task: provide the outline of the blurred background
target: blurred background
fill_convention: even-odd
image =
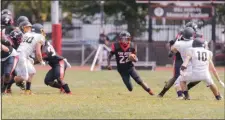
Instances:
[[[166,43],[170,40],[174,39],[179,30],[189,21],[194,21],[201,24],[199,28],[204,37],[210,44],[210,48],[214,53],[214,59],[217,65],[225,65],[225,4],[223,0],[219,0],[213,3],[209,0],[196,1],[192,0],[181,2],[182,0],[176,2],[172,2],[169,0],[153,0],[150,2],[147,0],[108,0],[102,1],[94,0],[84,1],[86,0],[72,1],[59,1],[59,21],[62,25],[62,55],[75,65],[82,66],[91,64],[94,58],[95,52],[98,47],[99,43],[109,46],[111,43],[116,41],[119,32],[126,30],[130,32],[132,36],[132,41],[136,43],[138,52],[137,53],[140,63],[153,63],[160,66],[171,65],[172,63],[172,58],[168,58],[168,50]],[[1,1],[1,9],[7,8],[13,12],[15,20],[22,15],[27,16],[32,23],[38,22],[43,24],[49,40],[51,40],[52,27],[51,18],[51,1],[37,1],[33,0],[31,1]],[[103,49],[103,61],[106,59],[107,55],[106,49]]]

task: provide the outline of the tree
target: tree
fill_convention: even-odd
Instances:
[[[146,16],[148,12],[148,8],[147,4],[136,4],[135,0],[115,0],[113,1],[105,1],[104,6],[104,11],[107,16],[111,16],[116,15],[119,13],[122,13],[123,19],[120,21],[125,21],[126,24],[127,22],[128,27],[128,31],[134,36],[138,36],[144,30],[146,30],[145,26],[146,24],[145,16]],[[95,14],[100,12],[100,1],[77,1],[73,3],[72,3],[68,1],[62,1],[62,6],[64,10],[66,9],[75,12],[76,14],[80,14],[80,16],[92,16]]]
[[[218,22],[222,24],[225,25],[225,4],[220,4],[216,6],[217,19],[217,23]]]
[[[43,1],[33,0],[31,1],[5,1],[1,2],[4,4],[2,4],[3,8],[7,8],[9,4],[10,4],[14,5],[14,9],[15,15],[16,18],[22,15],[27,16],[31,21],[32,22],[37,22],[41,23],[42,21],[42,15],[45,14],[48,16],[51,16],[49,15],[51,14],[50,7],[50,1]],[[51,17],[49,17],[47,17],[49,18]]]

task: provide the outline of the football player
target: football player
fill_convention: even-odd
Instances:
[[[39,29],[34,27],[37,27],[35,26],[32,27],[31,23],[27,21],[22,21],[24,22],[20,23],[20,27],[22,31],[24,33],[21,44],[19,46],[17,50],[19,54],[19,60],[18,64],[16,68],[17,76],[14,77],[15,82],[17,83],[23,81],[27,81],[26,89],[25,93],[27,94],[31,94],[30,85],[31,85],[31,81],[28,81],[33,77],[29,75],[28,65],[30,64],[29,60],[29,56],[34,52],[32,51],[36,51],[37,60],[43,65],[45,65],[45,63],[42,58],[41,50],[41,46],[44,45],[45,39],[45,34],[43,30],[42,31],[41,33],[34,33],[30,31],[34,29]],[[34,72],[36,72],[35,70],[34,68]]]
[[[60,89],[60,91],[61,93],[72,94],[69,87],[67,83],[65,82],[64,77],[66,70],[69,66],[69,69],[71,66],[64,57],[57,55],[54,48],[53,47],[47,40],[42,48],[42,52],[43,60],[45,60],[47,64],[48,63],[51,68],[48,72],[45,77],[44,82],[47,86],[51,86],[51,87]],[[36,31],[38,33],[42,31]]]
[[[190,98],[186,84],[188,83],[186,82],[202,81],[202,80],[206,82],[208,87],[210,87],[211,90],[215,96],[215,97],[217,100],[221,100],[221,97],[217,87],[214,83],[212,78],[210,74],[209,67],[213,72],[213,73],[217,80],[221,83],[221,81],[216,70],[212,61],[212,56],[213,56],[212,52],[204,48],[204,43],[199,40],[195,40],[194,42],[193,40],[192,48],[187,49],[186,56],[184,62],[181,67],[181,74],[179,78],[178,77],[178,81],[180,81],[180,85],[182,90],[184,94],[184,99],[186,100],[190,100]],[[190,69],[188,68],[191,67],[191,71],[186,69]]]
[[[130,75],[136,82],[136,83],[143,87],[143,89],[151,95],[154,95],[153,91],[149,88],[147,84],[142,80],[136,71],[136,70],[133,63],[131,62],[133,61],[135,62],[139,61],[138,60],[136,56],[135,58],[136,50],[134,47],[133,43],[131,43],[131,37],[130,33],[126,31],[122,31],[119,35],[119,42],[116,42],[112,44],[111,51],[108,57],[108,61],[107,59],[108,65],[108,69],[111,70],[112,68],[110,64],[111,57],[114,55],[116,56],[117,68],[118,71],[121,76],[124,83],[129,91],[132,91],[133,89],[130,79]],[[133,57],[130,56],[134,53]],[[133,58],[132,61],[131,60],[130,58]]]
[[[185,58],[185,53],[187,49],[192,47],[193,39],[193,34],[195,33],[193,28],[189,27],[186,27],[186,29],[185,27],[182,35],[182,39],[179,40],[174,43],[171,47],[171,51],[174,53],[179,52],[183,61]],[[175,80],[175,87],[177,91],[178,97],[179,98],[183,98],[182,91],[181,92],[180,87],[178,83],[177,84],[177,80]],[[189,68],[191,68],[190,66]],[[190,70],[191,72],[191,69]]]
[[[1,74],[2,80],[1,78],[3,84],[2,85],[2,93],[6,91],[5,90],[7,87],[10,81],[13,76],[12,76],[14,73],[15,67],[18,61],[18,54],[15,49],[14,50],[11,44],[11,41],[9,40],[5,31],[7,30],[8,26],[11,26],[12,22],[12,18],[9,14],[5,13],[4,12],[1,18],[1,25],[3,29],[1,29],[1,44],[5,46],[2,47],[6,47],[10,50],[8,51],[1,50]]]
[[[22,39],[20,38],[22,37],[21,34],[21,32],[23,36],[23,33],[21,31],[19,26],[20,24],[21,23],[25,21],[28,21],[29,23],[29,19],[25,16],[21,16],[17,19],[16,23],[17,27],[14,27],[14,29],[11,33],[10,31],[9,38],[10,39],[14,49],[17,49],[19,45],[20,44]],[[26,81],[28,89],[29,87],[31,82],[28,81],[31,81],[32,76],[35,74],[35,69],[32,64],[33,63],[28,63],[28,67],[29,71],[32,71],[30,72],[29,73],[29,77],[30,75],[29,79],[31,80]],[[11,87],[13,83],[15,83],[14,79],[10,80],[10,81],[5,92],[6,93],[11,94]],[[24,91],[26,89],[24,83],[25,82],[19,82],[21,83],[16,83],[17,86],[20,87],[21,90]],[[11,15],[10,13],[9,15]]]
[[[180,68],[183,62],[183,61],[179,52],[178,52],[174,54],[170,51],[169,56],[170,57],[174,56],[173,68],[174,68],[173,72],[174,74],[172,78],[168,81],[166,83],[163,89],[158,95],[158,97],[163,97],[164,95],[170,88],[175,82],[179,76],[180,74]],[[193,37],[198,38],[203,38],[203,36],[197,31],[198,25],[196,23],[192,22],[188,22],[185,26],[185,27],[189,27],[193,28],[194,32]],[[182,39],[183,30],[185,29],[181,29],[177,35],[175,40],[171,40],[169,43],[170,48],[177,40]],[[195,82],[192,82],[188,84],[188,89],[190,89],[199,83],[199,81]],[[177,92],[178,99],[180,97],[182,97],[182,93],[181,92]]]
[[[1,82],[3,83],[2,86],[1,92],[4,93],[12,77],[12,75],[18,62],[18,54],[14,48],[13,49],[9,41],[2,38],[1,41],[1,45],[5,45],[1,47],[5,48],[1,50],[1,76],[3,81]],[[8,50],[6,49],[7,47],[8,49]]]
[[[22,41],[22,39],[23,33],[18,29],[13,30],[10,34],[9,37],[10,41],[11,39],[12,46],[16,51]],[[11,88],[12,84],[16,81],[14,81],[14,76],[10,81],[5,92],[5,93],[10,94],[12,93]],[[21,90],[25,90],[25,87],[23,82],[22,82],[15,84],[19,87],[20,87]]]
[[[4,35],[9,35],[11,31],[15,29],[15,26],[13,26],[13,22],[14,24],[12,14],[9,10],[5,9],[4,9],[1,14],[1,27],[2,31],[1,31],[4,37]]]

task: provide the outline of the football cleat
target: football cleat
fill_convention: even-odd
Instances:
[[[158,94],[157,97],[162,98],[163,96],[164,95]]]
[[[176,98],[179,100],[183,100],[185,98],[182,96]]]
[[[72,95],[72,92],[68,92],[70,93],[65,93],[68,95]]]
[[[62,88],[60,88],[60,94],[64,94],[65,92],[66,91]]]
[[[12,93],[11,89],[6,89],[5,92],[5,94],[12,94]]]
[[[148,93],[153,96],[154,94],[154,93],[150,88],[150,91]]]
[[[25,90],[25,95],[31,95],[34,94],[30,91],[32,90]]]

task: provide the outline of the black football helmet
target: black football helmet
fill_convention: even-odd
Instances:
[[[195,32],[193,28],[191,27],[187,27],[185,28],[184,29],[182,35],[183,40],[190,40],[193,36]]]
[[[22,31],[18,30],[20,29],[16,29],[12,31],[9,35],[10,38],[13,42],[15,47],[17,48],[20,44],[22,42],[22,38],[23,34]]]
[[[17,19],[16,23],[18,27],[20,23],[24,21],[29,21],[29,19],[25,16],[21,16]]]
[[[12,14],[12,12],[10,10],[6,9],[5,9],[1,11],[1,15],[7,14],[11,16]]]
[[[195,38],[192,44],[192,47],[195,47],[193,48],[198,47],[205,47],[205,40],[203,40],[200,38]]]
[[[8,26],[12,24],[12,17],[10,15],[6,14],[5,14],[1,16],[1,25]]]
[[[119,42],[121,43],[125,46],[129,44],[131,40],[131,36],[129,32],[125,31],[122,31],[119,35]]]

